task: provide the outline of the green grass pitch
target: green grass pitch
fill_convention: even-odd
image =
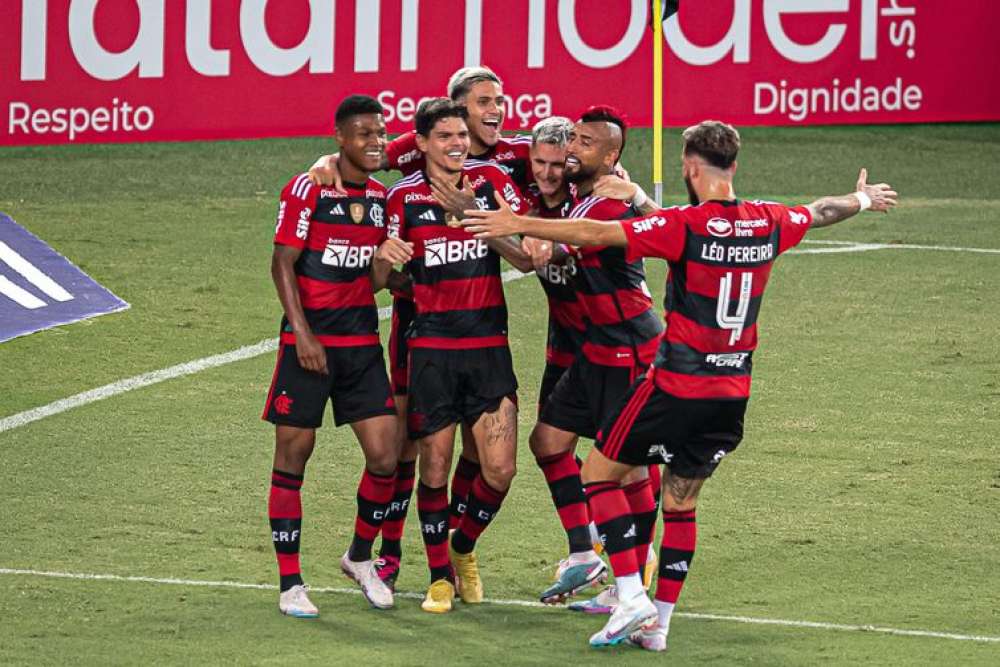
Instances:
[[[778,261],[761,317],[761,339],[745,442],[706,486],[699,508],[699,550],[678,611],[999,637],[1000,613],[1000,253],[902,248],[819,253],[839,246],[809,243]],[[133,305],[129,310],[0,344],[0,418],[131,376],[252,344],[275,335],[280,311],[268,272],[277,190],[332,144],[316,139],[0,149],[0,208]],[[258,417],[275,359],[269,354],[126,393],[0,433],[0,568],[273,585],[276,576],[266,517],[266,487],[274,434]],[[300,621],[278,615],[275,590],[47,577],[0,573],[0,664],[494,664],[649,664],[666,659],[624,647],[596,653],[585,641],[604,621],[553,609],[487,604],[440,617],[423,614],[413,598],[401,598],[395,610],[376,613],[357,595],[319,591],[320,620]],[[807,240],[1000,249],[1000,125],[746,129],[736,188],[741,196],[796,202],[852,191],[859,166],[898,187],[902,204],[888,216],[873,214],[807,235]],[[546,307],[536,279],[508,283],[512,344],[521,386],[519,472],[506,505],[479,547],[487,598],[534,601],[565,550],[564,537],[527,443],[542,363]],[[667,658],[674,664],[1000,664],[1000,643],[680,617],[674,619]],[[304,488],[303,570],[313,587],[347,587],[336,562],[349,541],[361,455],[348,429],[323,428]],[[411,511],[399,589],[419,594],[427,584],[423,553]],[[625,162],[636,179],[649,186],[650,133],[634,131]],[[666,133],[666,199],[681,202],[677,130]],[[647,272],[658,303],[662,296],[664,264],[651,260]]]

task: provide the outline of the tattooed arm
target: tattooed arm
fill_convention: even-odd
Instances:
[[[810,228],[816,228],[831,225],[851,217],[869,208],[874,211],[886,212],[897,204],[897,193],[886,183],[871,185],[867,184],[867,169],[862,169],[860,173],[856,192],[848,195],[827,197],[822,198],[808,205],[813,218]],[[863,207],[863,202],[869,204]]]

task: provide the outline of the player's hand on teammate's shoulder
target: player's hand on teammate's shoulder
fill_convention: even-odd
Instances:
[[[327,365],[327,360],[326,351],[324,347],[315,337],[312,332],[296,332],[296,336],[295,347],[299,362],[302,367],[308,371],[320,373],[325,375],[329,373]]]
[[[433,196],[443,208],[457,218],[461,218],[465,210],[476,207],[475,193],[467,176],[463,176],[462,188],[460,189],[452,182],[434,177],[430,177],[430,185]]]
[[[339,171],[339,152],[331,155],[324,155],[317,159],[308,172],[308,176],[313,185],[320,186],[333,186],[334,190],[342,194],[346,194],[343,185],[341,175]]]
[[[376,253],[375,259],[395,265],[408,263],[412,257],[413,253],[414,244],[394,237],[389,237],[380,245]]]
[[[596,196],[617,200],[631,200],[636,196],[638,188],[637,184],[615,175],[606,175],[599,178],[595,183],[593,193]]]
[[[857,191],[862,192],[868,196],[871,201],[870,210],[875,211],[886,212],[897,205],[898,199],[898,195],[889,184],[885,183],[871,184],[866,183],[868,175],[866,167],[860,170],[857,186]]]

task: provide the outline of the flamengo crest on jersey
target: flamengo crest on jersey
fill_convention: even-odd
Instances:
[[[313,185],[306,174],[292,179],[281,193],[274,242],[300,249],[301,253],[294,266],[303,310],[312,331],[323,344],[330,346],[369,345],[378,343],[377,312],[370,277],[370,266],[376,249],[386,236],[385,187],[372,177],[364,184],[345,183],[346,194]],[[294,343],[294,337],[286,317],[282,321],[282,342]]]
[[[670,264],[664,306],[667,329],[660,342],[654,364],[654,380],[661,390],[682,398],[748,398],[750,391],[752,354],[757,344],[757,317],[773,263],[779,254],[800,243],[812,220],[807,207],[788,207],[771,201],[709,201],[697,206],[684,206],[662,209],[650,215],[621,223],[628,240],[627,257],[662,257]]]
[[[389,234],[414,243],[414,255],[407,268],[412,277],[416,313],[408,333],[410,347],[428,347],[442,349],[467,349],[507,345],[507,312],[500,276],[500,256],[482,240],[473,238],[464,228],[448,226],[455,218],[435,201],[423,172],[418,171],[400,180],[389,191],[387,204]],[[467,164],[461,177],[470,181],[477,200],[485,208],[496,208],[494,192],[500,192],[516,212],[526,211],[523,197],[503,171],[491,163]]]

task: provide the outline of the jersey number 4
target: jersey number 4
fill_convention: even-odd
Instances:
[[[730,314],[730,295],[732,290],[734,273],[727,273],[720,280],[716,317],[718,325],[723,329],[731,331],[729,345],[734,345],[738,342],[742,335],[749,309],[751,299],[753,275],[749,272],[740,274],[740,286],[739,299],[737,303],[735,313]]]

